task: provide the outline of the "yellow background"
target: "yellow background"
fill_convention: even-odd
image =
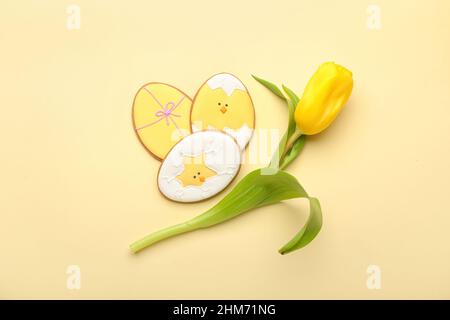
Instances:
[[[450,1],[444,0],[375,1],[381,8],[382,30],[367,29],[367,6],[372,3],[364,0],[266,1],[75,1],[81,7],[81,30],[67,30],[67,1],[2,1],[0,16],[0,146],[0,298],[370,298],[450,298],[450,168],[450,91],[450,19]],[[137,89],[148,81],[161,81],[173,84],[192,96],[205,79],[222,70],[236,74],[247,86],[255,103],[257,128],[286,128],[286,107],[251,78],[252,73],[289,86],[300,93],[319,64],[332,59],[354,71],[355,87],[350,102],[328,131],[309,140],[301,156],[289,169],[311,194],[321,199],[325,223],[319,236],[306,248],[283,257],[276,250],[294,235],[307,218],[307,204],[299,199],[256,210],[222,225],[163,242],[133,257],[127,245],[145,234],[197,215],[219,200],[220,196],[200,204],[184,205],[169,202],[158,193],[155,183],[159,162],[149,156],[137,139],[131,123],[131,105]],[[66,289],[66,270],[69,265],[81,266],[81,290]],[[381,290],[369,290],[366,285],[368,265],[381,267]],[[258,165],[245,165],[239,174],[240,178]]]

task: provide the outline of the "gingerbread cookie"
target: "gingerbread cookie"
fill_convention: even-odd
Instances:
[[[150,83],[143,86],[136,94],[133,105],[133,121],[136,132],[140,140],[147,150],[159,160],[164,159],[171,148],[184,137],[191,133],[190,114],[192,103],[191,99],[179,89],[164,83]]]
[[[207,199],[215,195],[227,187],[238,173],[241,161],[241,151],[235,140],[229,135],[219,131],[208,130],[206,131],[199,131],[188,136],[183,139],[174,146],[167,155],[161,165],[158,175],[158,185],[159,189],[163,195],[172,200],[180,202],[195,202]]]
[[[239,79],[232,75],[227,73],[220,73],[212,77],[201,86],[194,98],[191,111],[191,127],[193,132],[209,129],[214,129],[223,131],[231,135],[238,143],[241,150],[243,150],[250,140],[254,128],[255,114],[252,100],[245,86]]]

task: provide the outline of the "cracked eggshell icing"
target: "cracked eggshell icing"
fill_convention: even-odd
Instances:
[[[149,83],[140,88],[135,97],[133,105],[133,121],[135,129],[139,139],[147,150],[159,160],[163,159],[172,147],[185,136],[191,133],[190,118],[190,113],[192,102],[190,98],[180,90],[167,84],[161,83]]]
[[[161,193],[169,199],[179,202],[195,202],[207,199],[215,195],[227,187],[238,173],[241,162],[241,151],[235,140],[231,136],[222,132],[209,130],[194,133],[186,137],[175,145],[170,151],[162,163],[158,175],[158,186]]]
[[[244,84],[237,78],[233,75],[226,73],[221,73],[213,76],[202,85],[198,91],[193,101],[191,112],[191,124],[192,132],[196,132],[202,130],[215,129],[223,131],[235,138],[242,150],[246,147],[252,135],[255,121],[255,116],[254,107],[250,96]]]

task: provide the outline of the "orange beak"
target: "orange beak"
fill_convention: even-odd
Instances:
[[[201,181],[203,183],[205,181],[205,177],[201,176],[199,176],[200,183]]]
[[[220,109],[220,110],[224,115],[227,111],[226,107],[222,106]]]

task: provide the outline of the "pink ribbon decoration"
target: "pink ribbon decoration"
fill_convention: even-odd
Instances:
[[[165,119],[167,125],[169,125],[169,117],[171,116],[180,117],[180,115],[174,114],[172,112],[176,107],[175,103],[171,101],[164,105],[163,110],[158,110],[155,114],[156,117],[162,117],[159,120]],[[170,109],[169,107],[170,105]]]
[[[184,136],[183,132],[180,129],[172,117],[180,117],[180,115],[172,113],[181,103],[185,97],[184,95],[176,104],[172,101],[167,102],[164,106],[147,88],[144,88],[145,91],[149,93],[152,97],[158,104],[160,106],[161,110],[156,111],[154,115],[158,118],[157,120],[145,125],[135,129],[137,131],[153,125],[163,120],[165,120],[167,126],[169,126],[171,121],[176,128],[180,133],[180,134]]]

